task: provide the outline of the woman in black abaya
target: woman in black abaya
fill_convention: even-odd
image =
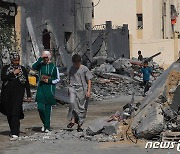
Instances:
[[[10,55],[11,64],[7,65],[2,68],[1,79],[3,81],[1,93],[1,113],[2,113],[7,116],[8,121],[11,133],[11,140],[17,140],[19,136],[20,132],[20,119],[23,119],[24,117],[22,106],[24,95],[26,89],[28,100],[29,102],[31,99],[30,87],[28,79],[28,75],[27,71],[24,67],[19,64],[20,60],[20,55],[16,52],[12,52]]]

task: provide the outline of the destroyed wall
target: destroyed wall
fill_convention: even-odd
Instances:
[[[165,69],[167,69],[171,64],[177,60],[176,54],[177,54],[180,48],[178,49],[176,49],[176,46],[180,46],[177,43],[176,39],[155,39],[157,40],[151,39],[147,39],[145,40],[140,39],[136,40],[132,40],[131,43],[132,48],[131,49],[131,56],[133,57],[137,57],[138,55],[137,53],[140,49],[142,52],[143,57],[148,57],[158,52],[161,52],[161,55],[155,58],[154,57],[154,61],[164,68]]]
[[[99,25],[95,25],[93,28],[92,35],[92,48],[93,56],[101,55],[99,54],[102,52],[103,52],[103,56],[105,55],[112,58],[117,59],[121,57],[128,58],[130,58],[129,43],[129,33],[128,26],[129,25],[125,24],[122,26],[114,26],[111,21],[106,21],[106,24]]]
[[[60,57],[62,65],[71,64],[70,59],[71,52],[73,52],[73,49],[76,45],[79,40],[78,34],[80,30],[85,30],[85,23],[91,23],[92,17],[92,0],[83,0],[83,2],[79,0],[50,0],[52,1],[46,0],[17,0],[16,2],[21,8],[22,19],[21,28],[22,41],[23,59],[23,64],[27,65],[31,64],[35,60],[34,55],[38,56],[37,50],[34,51],[33,46],[32,39],[36,39],[34,43],[36,43],[38,47],[40,52],[44,49],[42,38],[44,30],[49,30],[51,39],[52,50],[56,52],[58,58]],[[29,16],[32,26],[31,28],[35,36],[32,37],[28,26],[27,19]],[[69,48],[67,50],[66,45],[70,42]]]

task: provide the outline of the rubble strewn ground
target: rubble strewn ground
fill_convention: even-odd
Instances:
[[[112,99],[108,101],[94,102],[90,102],[89,106],[88,115],[85,123],[83,127],[85,132],[79,134],[76,130],[76,126],[73,130],[67,130],[66,125],[69,123],[66,119],[68,109],[68,105],[59,105],[53,108],[52,115],[52,132],[48,134],[42,133],[40,132],[40,128],[42,125],[37,110],[28,110],[25,114],[25,119],[21,123],[21,131],[20,140],[15,142],[9,142],[9,131],[7,121],[5,117],[1,115],[0,118],[1,125],[0,132],[0,146],[1,148],[0,153],[3,148],[3,152],[11,153],[12,152],[17,153],[16,149],[22,150],[21,145],[23,145],[23,149],[26,149],[28,154],[26,146],[35,147],[31,151],[37,151],[35,146],[38,146],[40,151],[42,150],[40,144],[46,145],[50,148],[54,145],[59,145],[60,150],[62,150],[64,146],[60,145],[66,142],[70,144],[71,143],[76,143],[88,144],[83,148],[88,148],[88,145],[93,146],[90,144],[98,145],[98,143],[102,143],[107,142],[110,146],[112,142],[113,143],[121,141],[120,143],[126,143],[126,137],[119,134],[106,135],[102,133],[92,136],[86,135],[86,128],[94,123],[94,119],[109,118],[109,116],[114,114],[118,108],[122,113],[123,109],[123,106],[127,103],[123,101],[117,101],[116,99]],[[129,126],[122,123],[120,123],[119,130],[125,131]],[[139,97],[136,101],[140,101]],[[10,148],[16,147],[14,150]],[[46,154],[49,150],[51,149],[47,149]],[[127,98],[126,101],[130,101]],[[77,148],[82,148],[78,146]],[[127,142],[128,144],[131,142]],[[21,153],[23,152],[20,152],[17,154]],[[10,146],[7,148],[5,147]],[[70,151],[70,146],[69,149]]]
[[[142,96],[144,90],[142,86],[141,87],[142,77],[139,76],[140,72],[140,67],[139,65],[135,65],[135,63],[140,64],[140,62],[136,60],[138,59],[133,58],[133,63],[130,59],[120,58],[114,61],[104,58],[103,57],[103,61],[101,58],[99,63],[97,63],[92,70],[92,72],[94,75],[93,84],[92,95],[92,99],[95,100],[101,100],[105,99],[112,98],[123,95],[133,95]],[[163,70],[158,64],[152,61],[150,61],[149,66],[153,68],[153,73],[155,73],[158,75],[162,74]],[[151,82],[153,83],[154,82],[154,78],[151,77]]]
[[[106,77],[105,78],[101,78],[96,76],[93,80],[92,97],[93,100],[102,100],[110,98],[114,98],[114,97],[127,95],[130,96],[134,94],[137,96],[142,96],[143,94],[143,87],[142,87],[134,81],[133,83],[132,79],[130,80],[129,80],[125,77],[118,75],[114,74],[104,74],[104,76],[106,75]]]
[[[153,84],[146,97],[142,98],[143,92],[143,88],[140,84],[142,79],[138,76],[139,66],[133,65],[128,63],[124,66],[130,67],[125,75],[121,72],[112,64],[103,63],[99,66],[104,68],[101,70],[98,66],[92,69],[94,76],[91,102],[94,102],[90,106],[91,115],[88,115],[88,122],[84,128],[84,132],[79,132],[75,129],[67,129],[65,125],[69,122],[63,122],[64,125],[60,129],[54,128],[52,132],[46,134],[39,131],[33,132],[34,127],[27,128],[25,129],[31,132],[30,134],[22,134],[18,142],[23,143],[39,143],[56,144],[61,141],[76,142],[83,142],[100,143],[104,142],[109,143],[119,143],[123,144],[136,143],[138,146],[141,142],[146,143],[141,139],[150,139],[174,141],[175,139],[179,139],[177,135],[180,130],[179,102],[180,88],[180,63],[174,63],[170,68],[163,72],[159,66],[155,67],[153,66],[153,71],[160,74],[156,81],[151,80]],[[60,86],[67,86],[67,75],[64,74]],[[115,103],[111,100],[116,100],[121,104]],[[106,106],[107,101],[109,102],[110,106]],[[168,134],[172,134],[171,138],[169,138]],[[98,105],[99,110],[95,110]],[[121,64],[123,60],[119,60]],[[57,126],[56,122],[53,123]],[[65,114],[67,114],[67,108]],[[142,99],[137,99],[139,97]],[[156,65],[154,62],[153,65]],[[35,88],[34,93],[35,95]]]
[[[36,133],[31,136],[26,136],[20,137],[19,141],[39,141],[43,143],[48,142],[56,142],[60,140],[69,140],[86,141],[103,142],[117,142],[123,140],[117,138],[117,135],[106,135],[100,134],[95,136],[91,136],[85,135],[86,134],[82,132],[78,132],[75,130],[70,131],[64,130],[56,130],[58,131],[53,131],[49,133],[45,134],[41,133]]]
[[[119,113],[118,119],[110,121],[98,119],[91,125],[89,125],[84,133],[74,133],[74,131],[67,130],[63,130],[59,132],[53,132],[52,137],[57,135],[57,138],[62,138],[66,137],[76,139],[78,138],[82,140],[87,140],[87,137],[89,140],[98,141],[102,140],[106,142],[115,140],[115,136],[120,133],[119,125],[124,124],[123,120],[128,120],[135,109],[136,111],[138,107],[134,99],[135,96],[143,96],[143,88],[141,85],[142,78],[139,77],[140,66],[134,64],[135,62],[140,63],[135,59],[133,59],[133,63],[128,59],[120,58],[114,62],[110,59],[102,58],[99,63],[98,59],[97,64],[92,67],[95,67],[91,70],[94,75],[92,92],[91,101],[100,101],[115,98],[120,96],[124,97],[125,96],[130,97],[130,104],[127,104],[123,112]],[[155,63],[151,60],[150,65],[153,69],[153,73],[159,73],[159,76],[162,72],[162,69]],[[61,78],[61,82],[60,87],[67,87],[68,85],[67,74],[62,74]],[[36,139],[37,138],[42,138],[42,136],[38,137],[36,133],[32,138]],[[155,126],[157,125],[156,120],[155,123],[151,123]],[[157,109],[154,105],[152,109]],[[161,122],[159,121],[160,125],[164,125]],[[26,137],[22,139],[30,139]],[[156,113],[159,114],[159,111]],[[105,118],[108,119],[108,117]],[[122,138],[119,139],[122,140]],[[152,81],[153,83],[153,78]]]

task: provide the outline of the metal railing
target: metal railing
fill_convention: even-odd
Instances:
[[[96,25],[91,29],[94,30],[105,30],[106,28],[106,24],[102,24],[100,25]]]

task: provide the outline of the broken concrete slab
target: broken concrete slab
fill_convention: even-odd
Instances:
[[[163,130],[165,124],[164,121],[164,117],[162,113],[161,105],[159,104],[152,104],[146,108],[144,112],[144,114],[142,114],[141,118],[139,118],[136,124],[134,122],[131,127],[133,131],[136,136],[140,138],[144,138],[149,139],[161,133]]]
[[[98,67],[97,67],[92,71],[97,74],[107,73],[116,72],[116,69],[113,67],[114,66],[107,63],[104,63],[102,64]]]
[[[180,73],[180,63],[173,63],[171,67],[164,72],[154,83],[150,89],[150,90],[148,94],[144,99],[141,104],[138,111],[135,113],[131,127],[134,133],[137,137],[144,138],[148,139],[161,133],[166,124],[164,115],[162,114],[166,109],[168,105],[172,103],[172,101],[173,95],[169,93],[170,89],[175,85],[177,86],[177,83],[179,83],[179,78],[175,79],[178,74],[179,71]],[[167,96],[167,98],[163,100],[163,96]]]
[[[96,135],[101,133],[104,128],[104,127],[107,123],[107,118],[99,118],[101,119],[94,120],[92,123],[86,130],[87,135],[92,136]]]
[[[118,120],[115,120],[112,118],[113,114],[110,118],[106,117],[107,118],[101,118],[93,121],[91,125],[86,129],[86,134],[90,136],[92,136],[103,133],[107,135],[109,135],[116,134],[118,131],[120,123]],[[120,117],[120,114],[119,115]]]
[[[162,73],[152,85],[148,93],[148,97],[147,95],[142,102],[142,106],[141,104],[140,109],[141,110],[147,105],[151,102],[158,98],[160,95],[164,90],[166,81],[167,81],[169,73],[173,70],[179,72],[180,72],[180,63],[173,63],[167,70]]]
[[[117,134],[119,129],[120,123],[117,121],[112,121],[110,122],[105,125],[103,130],[101,131],[107,135]]]
[[[162,142],[173,141],[174,142],[178,142],[180,139],[180,132],[174,132],[166,131],[161,133],[161,138]]]
[[[113,65],[115,68],[115,69],[119,70],[123,68],[123,69],[127,68],[125,69],[130,68],[131,68],[132,64],[131,64],[129,59],[121,58],[120,58],[114,62]]]
[[[173,103],[169,106],[177,113],[179,111],[180,105],[180,86],[178,86],[175,91],[172,102]]]

